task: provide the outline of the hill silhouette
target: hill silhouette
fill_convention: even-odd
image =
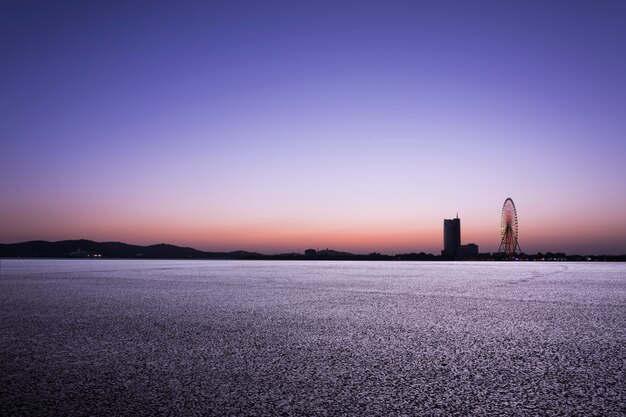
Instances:
[[[146,246],[135,245],[119,242],[98,242],[82,239],[80,240],[68,240],[53,242],[40,240],[8,244],[0,244],[0,257],[51,258],[101,258],[124,259],[211,259],[254,260],[391,260],[395,257],[375,253],[364,255],[355,254],[328,249],[320,250],[309,249],[304,253],[288,253],[268,255],[240,250],[228,252],[207,252],[188,247],[182,247],[163,243]]]
[[[249,259],[263,257],[264,255],[253,252],[240,251],[228,252],[206,252],[187,247],[181,247],[164,243],[146,246],[133,245],[120,242],[96,242],[83,239],[79,240],[68,240],[53,242],[39,240],[10,244],[0,244],[0,257],[39,257],[48,258],[52,257],[67,258],[82,258],[93,257],[116,258],[178,259]]]

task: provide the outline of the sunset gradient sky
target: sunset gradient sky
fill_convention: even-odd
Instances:
[[[501,205],[508,196],[517,203],[521,248],[525,251],[626,254],[626,1],[449,2],[381,1],[278,2],[274,1],[140,2],[42,2],[2,1],[0,19],[0,241],[86,239],[146,244],[164,242],[207,250],[248,250],[272,253],[327,247],[361,253],[440,252],[444,219],[460,214],[463,243],[476,242],[482,251],[498,250]]]

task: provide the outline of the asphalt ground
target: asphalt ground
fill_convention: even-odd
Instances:
[[[577,263],[298,262],[218,261],[35,261],[2,259],[0,269],[0,416],[211,415],[218,416],[289,415],[504,415],[547,415],[626,416],[626,264]]]

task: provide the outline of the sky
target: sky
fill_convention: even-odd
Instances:
[[[141,244],[168,243],[206,250],[245,250],[276,253],[328,248],[359,253],[441,252],[444,218],[461,217],[462,243],[477,243],[482,253],[497,251],[500,241],[500,212],[507,196],[517,204],[520,248],[526,253],[547,252],[625,254],[626,246],[626,1],[347,1],[63,2],[8,0],[0,8],[0,243],[40,240],[86,239]]]

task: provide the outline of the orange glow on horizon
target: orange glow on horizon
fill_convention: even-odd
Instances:
[[[439,254],[442,247],[443,218],[431,216],[416,216],[412,219],[400,216],[376,222],[363,217],[351,218],[345,214],[321,217],[309,216],[304,220],[293,217],[280,219],[274,218],[254,219],[201,216],[200,211],[184,216],[176,215],[175,211],[164,210],[145,213],[138,208],[109,206],[96,206],[70,213],[61,206],[49,205],[44,212],[34,204],[26,207],[2,207],[12,214],[10,221],[2,218],[2,243],[11,243],[29,240],[45,240],[88,239],[98,241],[118,241],[142,245],[166,243],[209,251],[223,251],[244,250],[270,254],[274,253],[301,252],[308,248],[321,249],[327,248],[356,253],[380,252],[386,254],[421,252]],[[605,217],[599,217],[594,221],[580,222],[580,215],[554,220],[551,212],[541,213],[522,211],[520,218],[520,247],[527,253],[545,252],[592,253],[615,253],[610,247],[626,247],[626,224],[607,222]],[[500,234],[497,210],[492,213],[478,212],[464,216],[461,212],[461,239],[463,244],[478,243],[481,252],[493,252],[498,249]]]

